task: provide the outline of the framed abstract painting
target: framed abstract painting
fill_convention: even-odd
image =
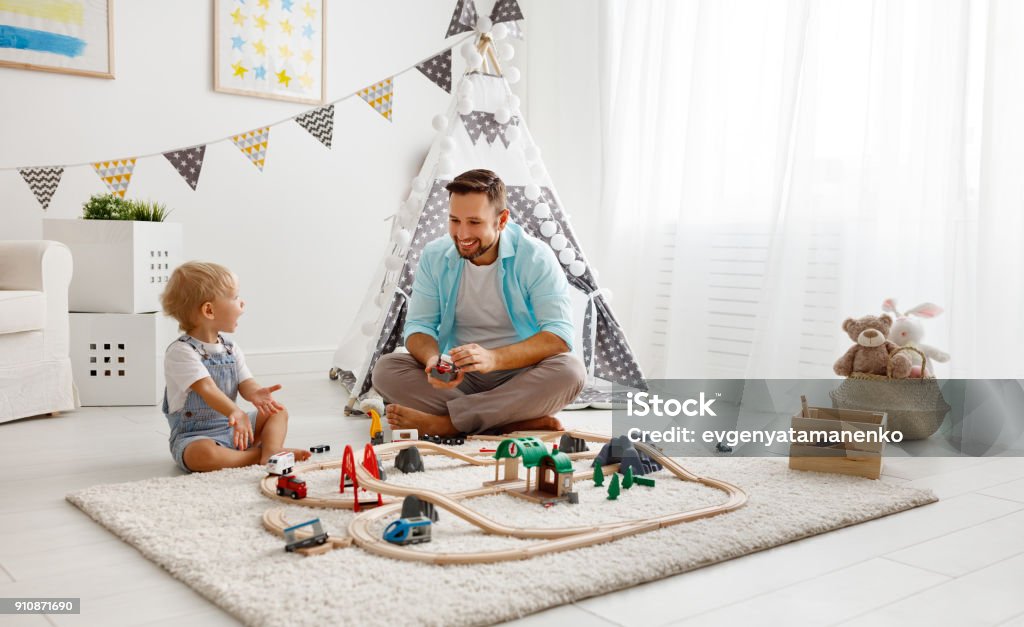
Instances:
[[[0,66],[71,74],[114,79],[113,23],[113,0],[0,0]]]
[[[325,97],[326,50],[325,27],[325,2],[321,0],[214,0],[214,89],[220,92],[277,99],[312,104],[323,104]]]

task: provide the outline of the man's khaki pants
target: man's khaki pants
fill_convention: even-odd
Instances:
[[[464,433],[478,433],[512,422],[554,415],[577,397],[586,383],[586,370],[581,360],[570,353],[562,353],[545,359],[531,367],[485,373],[468,372],[459,386],[452,389],[435,389],[427,380],[424,368],[410,353],[390,353],[380,357],[372,373],[372,384],[387,402],[402,405],[431,414],[450,416],[454,427]]]

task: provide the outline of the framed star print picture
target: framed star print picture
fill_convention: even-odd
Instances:
[[[113,0],[0,0],[0,66],[114,79],[113,24]]]
[[[217,92],[261,97],[321,105],[325,100],[326,24],[324,0],[214,0],[214,87]]]

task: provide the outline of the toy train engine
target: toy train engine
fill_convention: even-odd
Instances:
[[[294,454],[290,452],[283,452],[271,456],[266,465],[266,469],[269,474],[282,475],[287,475],[291,473],[295,465],[295,461]]]
[[[410,518],[402,518],[394,521],[385,529],[383,537],[387,541],[394,544],[405,545],[427,542],[431,541],[431,529],[432,523],[430,519],[424,516],[419,516]]]

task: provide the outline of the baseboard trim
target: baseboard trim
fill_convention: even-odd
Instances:
[[[321,372],[326,378],[331,367],[335,348],[308,348],[304,349],[282,349],[245,351],[246,362],[250,370],[257,379],[266,375],[274,375]]]

